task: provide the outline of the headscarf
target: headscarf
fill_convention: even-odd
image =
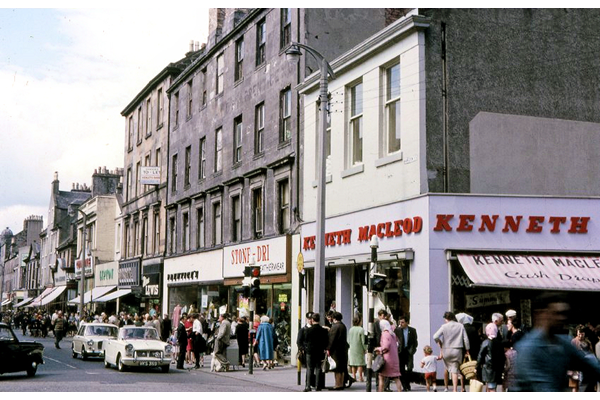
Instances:
[[[486,335],[489,339],[493,339],[497,337],[498,333],[498,329],[496,325],[492,322],[487,325],[485,329]]]
[[[390,322],[385,319],[383,319],[379,321],[380,328],[382,332],[387,331],[393,336],[391,337],[395,337],[395,335],[394,331],[391,326]]]
[[[263,323],[268,323],[269,321],[269,317],[265,315],[264,315],[260,318],[260,322]]]

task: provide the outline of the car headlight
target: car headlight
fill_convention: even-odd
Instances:
[[[93,347],[94,343],[94,341],[90,339],[91,340],[88,340],[87,344],[89,347]]]
[[[165,354],[166,356],[170,356],[172,355],[173,347],[171,345],[167,345],[166,347],[165,345]]]
[[[131,357],[134,355],[134,348],[132,344],[127,344],[125,348],[126,356]]]

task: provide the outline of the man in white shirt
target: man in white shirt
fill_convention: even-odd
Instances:
[[[203,336],[203,331],[202,324],[197,313],[192,314],[193,319],[192,336],[193,348],[195,359],[195,369],[199,369],[200,365],[202,348],[201,342],[204,340],[202,334]],[[203,363],[203,356],[202,358],[202,365]]]

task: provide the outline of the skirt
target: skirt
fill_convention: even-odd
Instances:
[[[459,366],[462,361],[463,357],[463,348],[444,348],[443,351],[443,361],[445,366],[449,373],[459,373]]]

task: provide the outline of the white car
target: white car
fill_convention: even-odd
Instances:
[[[102,357],[104,353],[103,346],[106,340],[111,339],[116,339],[118,331],[118,327],[112,324],[96,323],[84,323],[79,328],[76,335],[73,337],[72,346],[72,354],[73,358],[77,358],[79,354],[84,360],[91,356]]]
[[[120,328],[116,339],[110,339],[105,342],[104,347],[104,364],[107,369],[114,365],[121,371],[125,371],[129,367],[160,367],[163,373],[168,372],[172,359],[173,347],[169,344],[160,340],[159,332],[154,328],[150,327],[125,326]]]

